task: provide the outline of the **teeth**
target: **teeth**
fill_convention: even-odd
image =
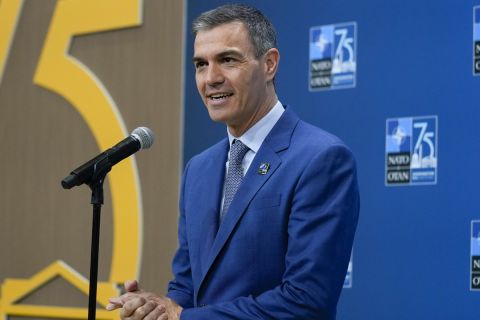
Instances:
[[[231,95],[232,94],[213,94],[215,95],[211,95],[210,98],[215,99],[219,99],[227,97]]]

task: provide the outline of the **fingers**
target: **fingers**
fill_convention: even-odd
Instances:
[[[164,306],[160,305],[157,305],[148,315],[144,317],[144,320],[167,320],[168,318],[167,312],[166,314],[165,312],[166,310]]]
[[[109,299],[109,303],[106,307],[106,310],[111,311],[122,307],[122,306],[129,300],[136,296],[131,294],[131,293],[140,291],[139,290],[139,285],[137,280],[128,280],[124,282],[125,291],[126,293],[118,297],[110,298]]]
[[[115,309],[120,308],[128,301],[136,297],[138,297],[138,295],[130,293],[127,293],[123,295],[122,296],[110,298],[108,299],[109,303],[106,307],[106,309],[110,311]]]
[[[145,292],[139,289],[138,282],[134,280],[125,282],[125,288],[129,291],[118,297],[109,298],[109,304],[105,307],[109,311],[120,309],[120,315],[122,320],[159,320],[178,319],[178,314],[182,311],[180,307],[170,299],[150,292]],[[180,311],[177,312],[178,307]]]
[[[139,289],[139,285],[137,280],[126,280],[124,284],[125,289],[127,292],[131,292],[138,291]]]
[[[146,307],[142,307],[148,302],[145,299],[140,297],[141,298],[135,298],[126,302],[120,312],[120,313],[122,319],[128,318],[137,319],[143,319],[144,314],[143,314],[149,307],[148,308],[149,303]],[[133,318],[134,313],[137,313],[137,315],[142,315],[142,317],[137,317]]]
[[[157,319],[158,320],[168,320],[168,316],[167,313],[164,313],[160,315]]]
[[[106,309],[110,311],[119,308],[121,308],[123,305],[127,300],[125,299],[123,299],[127,297],[119,296],[121,297],[108,298],[109,303],[106,307]]]
[[[143,298],[135,298],[125,303],[123,307],[120,312],[121,319],[126,320],[138,320],[142,319],[145,320],[149,320],[168,319],[168,317],[164,317],[166,309],[163,305],[159,305],[153,301],[148,301]]]
[[[122,305],[113,303],[109,303],[106,307],[107,312],[108,311],[112,311],[122,307]]]

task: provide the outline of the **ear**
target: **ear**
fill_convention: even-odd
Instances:
[[[270,48],[265,54],[264,59],[265,65],[265,71],[268,81],[273,80],[277,71],[280,58],[280,55],[278,49],[274,48]]]

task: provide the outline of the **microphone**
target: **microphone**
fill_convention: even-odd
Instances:
[[[90,160],[71,172],[70,174],[61,181],[61,184],[64,189],[71,189],[71,188],[85,183],[88,184],[92,180],[98,165],[102,161],[109,161],[110,168],[119,162],[141,149],[147,149],[151,147],[154,141],[154,134],[148,127],[138,127],[132,131],[131,135],[109,149],[103,152],[94,158]]]

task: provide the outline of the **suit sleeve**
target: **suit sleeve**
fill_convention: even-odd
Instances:
[[[285,270],[281,284],[257,296],[240,297],[231,301],[198,308],[185,309],[182,313],[181,319],[195,320],[200,319],[313,319],[319,320],[334,319],[337,301],[343,284],[349,260],[359,212],[359,198],[356,175],[355,161],[349,149],[342,145],[333,145],[312,158],[299,178],[291,202],[291,210],[288,225],[288,247],[285,259]]]
[[[172,270],[175,278],[169,283],[167,296],[184,308],[189,308],[193,307],[193,288],[191,270],[188,246],[188,242],[186,234],[186,229],[184,203],[185,184],[187,179],[188,170],[190,163],[187,163],[183,177],[182,186],[180,194],[180,199],[179,203],[180,213],[178,229],[178,236],[179,246],[173,259],[172,266]]]

